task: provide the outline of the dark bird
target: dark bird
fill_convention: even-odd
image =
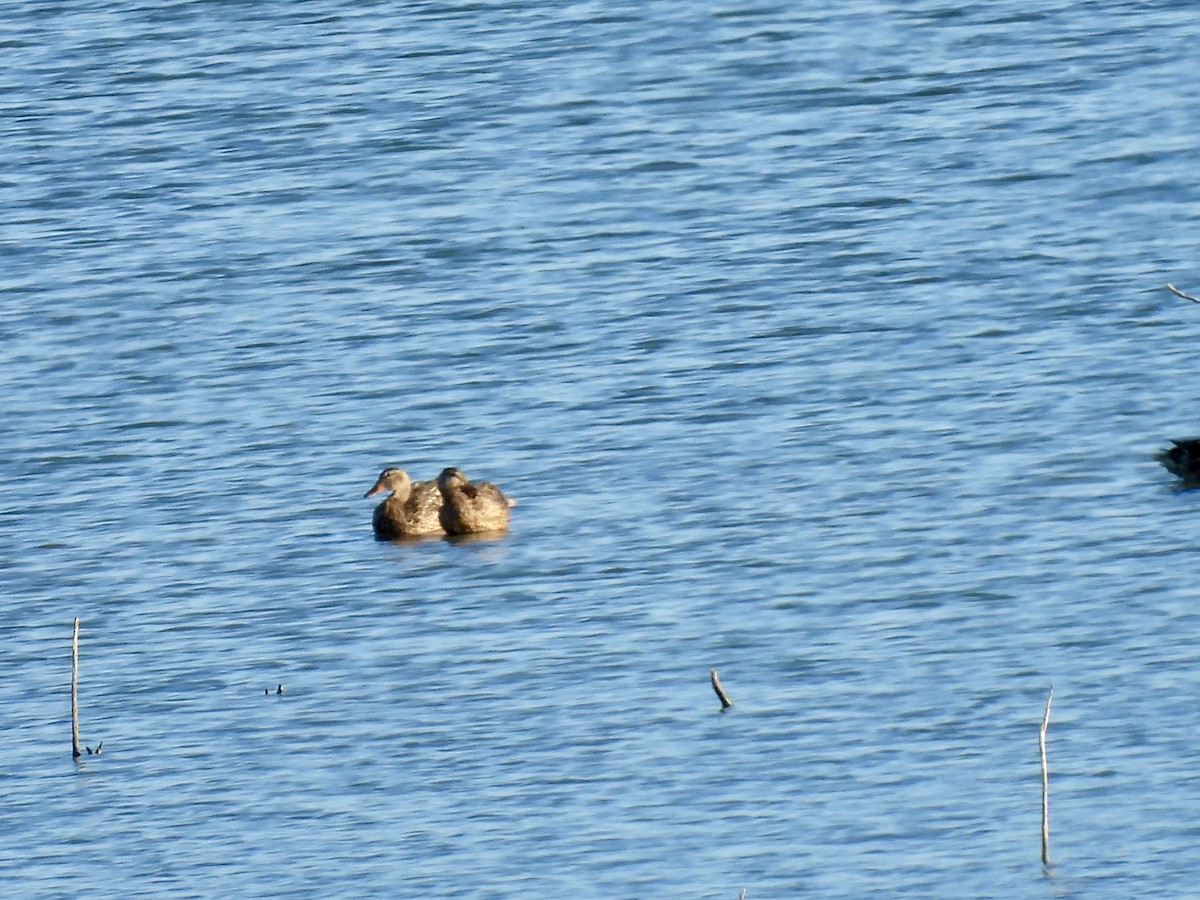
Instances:
[[[1156,457],[1168,471],[1181,479],[1185,486],[1200,486],[1200,438],[1171,440],[1172,446],[1157,453]]]

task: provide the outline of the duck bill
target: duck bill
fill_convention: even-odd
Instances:
[[[374,486],[364,494],[364,498],[368,498],[385,490],[385,489],[381,482],[377,482]]]

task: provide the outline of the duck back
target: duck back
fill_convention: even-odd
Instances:
[[[393,494],[380,503],[374,511],[372,522],[375,535],[379,540],[394,540],[402,537],[441,534],[443,530],[439,515],[443,499],[435,481],[414,483],[407,499],[402,499],[399,494]]]
[[[510,509],[512,502],[497,485],[487,482],[466,484],[451,490],[444,500],[440,513],[441,526],[448,534],[467,534],[508,530],[510,520]]]

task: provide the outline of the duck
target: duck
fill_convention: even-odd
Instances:
[[[1170,441],[1173,446],[1156,454],[1156,458],[1166,469],[1179,478],[1188,486],[1200,486],[1200,438],[1184,438]]]
[[[392,493],[375,508],[372,521],[375,537],[380,540],[393,540],[402,537],[441,534],[443,529],[438,515],[442,506],[442,495],[437,481],[412,482],[406,471],[398,467],[389,467],[382,471],[374,485],[363,497],[369,497],[385,491]]]
[[[439,475],[436,483],[443,499],[439,515],[441,526],[447,534],[456,535],[506,531],[510,521],[510,509],[517,502],[506,496],[498,486],[489,482],[471,482],[463,471],[455,467],[447,467]]]

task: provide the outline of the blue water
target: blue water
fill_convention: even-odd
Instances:
[[[1200,310],[1162,288],[1200,289],[1200,113],[1193,76],[1200,22],[1191,3],[479,3],[15,4],[0,22],[0,580],[1,891],[9,897],[640,897],[1178,897],[1194,891],[1200,794],[1195,768],[1200,662],[1196,531],[1200,492],[1179,492],[1152,456],[1170,438],[1199,432]],[[452,463],[520,498],[510,534],[496,541],[376,543],[363,493],[387,463],[425,479]],[[1052,866],[1041,865],[1037,729],[1051,683],[1056,692],[1050,730]],[[105,753],[73,763],[69,743],[70,632],[80,617],[83,741]],[[716,666],[736,705],[723,715],[707,680]]]

